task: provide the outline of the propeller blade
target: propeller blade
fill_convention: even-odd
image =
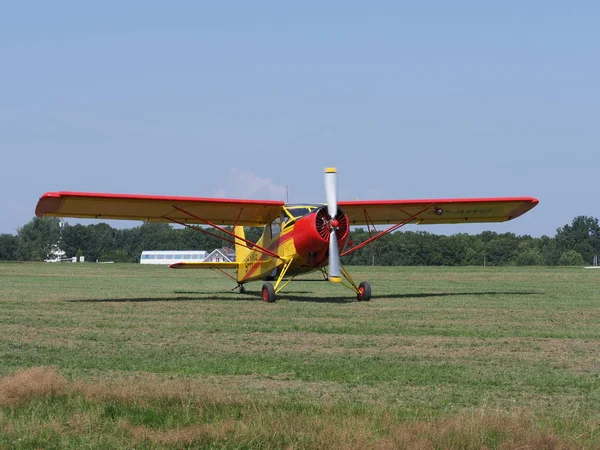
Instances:
[[[335,282],[341,282],[340,260],[336,230],[333,230],[330,232],[329,249],[328,276],[329,280]]]
[[[337,214],[337,172],[335,168],[325,168],[325,183],[326,199],[328,212],[330,219],[334,219]]]

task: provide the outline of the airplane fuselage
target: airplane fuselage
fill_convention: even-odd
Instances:
[[[281,256],[281,260],[252,249],[238,266],[237,280],[241,283],[263,279],[272,275],[285,264],[290,262],[285,275],[291,276],[309,272],[327,265],[329,250],[329,236],[331,232],[331,226],[327,219],[326,207],[319,205],[286,205],[283,215],[264,227],[263,233],[257,245]],[[337,226],[335,230],[338,240],[338,247],[341,252],[349,237],[348,217],[340,210],[336,217]]]

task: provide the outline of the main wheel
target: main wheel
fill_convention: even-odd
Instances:
[[[357,301],[369,301],[371,298],[371,287],[369,282],[368,281],[364,281],[360,283],[359,287],[359,291],[357,295]]]
[[[262,296],[264,301],[267,302],[275,302],[275,291],[273,285],[268,282],[263,284],[262,289]]]

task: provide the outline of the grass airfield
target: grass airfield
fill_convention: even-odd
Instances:
[[[0,448],[164,448],[299,449],[310,448],[527,449],[600,448],[600,272],[581,268],[349,267],[355,281],[370,280],[374,297],[371,302],[355,302],[353,293],[336,284],[322,282],[318,273],[289,284],[273,305],[261,302],[260,283],[250,283],[246,294],[231,291],[232,281],[210,271],[181,271],[131,264],[88,264],[0,263]]]

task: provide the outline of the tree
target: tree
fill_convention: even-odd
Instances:
[[[494,237],[493,239],[486,243],[486,248],[485,252],[487,261],[490,265],[494,265],[498,266],[505,265],[514,264],[514,260],[518,252],[518,247],[519,243],[516,237],[513,233],[507,233]]]
[[[458,234],[450,236],[439,236],[435,243],[436,252],[437,254],[436,260],[431,262],[435,264],[450,266],[464,265],[466,257],[467,249],[469,246],[470,237],[465,234]]]
[[[264,229],[260,227],[245,227],[244,231],[246,239],[250,241],[255,243],[259,240],[262,235]]]
[[[182,249],[211,251],[215,249],[228,245],[232,245],[225,239],[230,239],[225,234],[217,230],[209,228],[202,228],[212,234],[212,235],[196,230],[187,228],[182,231]]]
[[[63,228],[63,234],[62,245],[67,257],[71,257],[75,255],[78,250],[81,250],[82,255],[90,259],[90,253],[94,251],[93,247],[93,243],[91,239],[91,230],[89,227],[79,224],[71,226],[67,223]]]
[[[17,258],[18,239],[17,236],[9,234],[0,234],[0,260],[11,261],[16,260]]]
[[[561,252],[556,242],[556,240],[545,235],[537,240],[540,251],[545,261],[545,264],[553,266],[557,265],[560,257],[561,256]]]
[[[103,253],[98,257],[99,261],[104,262],[128,262],[129,256],[125,251],[117,249],[118,250],[110,250]]]
[[[516,257],[515,261],[516,265],[520,266],[524,266],[543,265],[545,264],[544,258],[538,249],[530,249],[521,253]]]
[[[141,227],[138,226],[131,229],[124,229],[116,230],[115,237],[115,247],[123,251],[127,254],[127,262],[139,262],[140,257],[143,250],[142,243],[142,236]]]
[[[585,264],[584,260],[581,254],[574,250],[568,250],[562,254],[558,262],[559,265],[564,266],[581,266]]]
[[[22,227],[18,229],[17,259],[27,261],[41,261],[45,259],[50,251],[52,245],[57,244],[60,238],[60,220],[56,218],[35,218]]]
[[[483,265],[487,263],[487,257],[485,251],[485,244],[483,240],[480,235],[473,237],[470,244],[465,253],[464,260],[465,265],[479,266]]]
[[[570,250],[574,250],[580,254],[584,260],[590,262],[594,256],[600,254],[600,225],[597,218],[585,216],[576,216],[570,225],[566,225],[561,228],[557,229],[556,240],[557,245],[561,252]]]
[[[343,265],[372,265],[400,266],[449,265],[481,265],[485,262],[490,265],[545,265],[569,264],[581,265],[600,252],[600,227],[598,219],[579,215],[570,224],[558,229],[556,237],[517,236],[512,233],[500,234],[488,231],[475,236],[464,234],[446,236],[420,231],[395,232],[384,236],[365,247],[342,258]],[[211,250],[225,246],[231,246],[231,237],[220,231],[207,227],[203,227],[209,234],[187,228],[176,228],[166,223],[147,223],[131,229],[115,229],[105,223],[93,225],[65,225],[62,232],[62,240],[59,244],[69,257],[82,253],[88,261],[103,259],[119,261],[138,262],[143,250]],[[18,236],[0,235],[0,259],[40,260],[45,258],[52,244],[58,243],[60,234],[59,220],[54,218],[35,219],[18,230]],[[375,233],[361,228],[351,230],[346,250],[368,240]],[[263,231],[263,227],[245,227],[246,239],[257,242]],[[232,227],[225,227],[231,232]]]

